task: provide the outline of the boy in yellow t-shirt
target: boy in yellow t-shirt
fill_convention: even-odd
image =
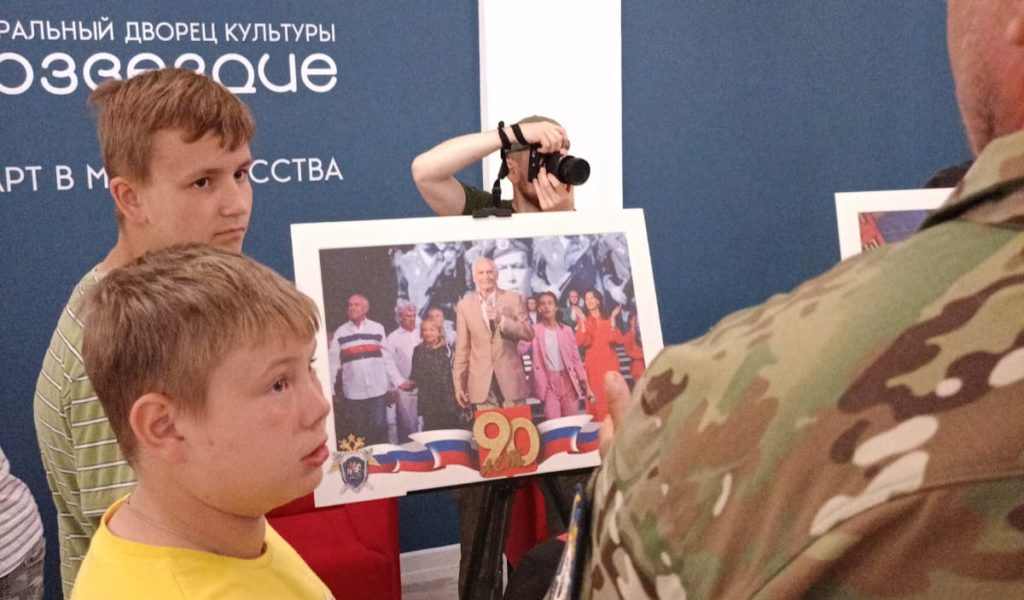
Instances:
[[[122,450],[138,476],[138,489],[106,510],[75,583],[73,599],[163,598],[332,598],[328,589],[288,544],[269,527],[263,515],[272,508],[311,491],[322,479],[322,466],[328,456],[324,426],[329,407],[311,367],[319,321],[315,304],[276,273],[241,255],[195,244],[156,251],[106,275],[89,293],[85,303],[84,362]]]

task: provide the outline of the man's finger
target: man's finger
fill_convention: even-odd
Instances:
[[[600,457],[604,458],[610,448],[615,432],[628,405],[630,397],[628,386],[620,373],[616,371],[610,371],[605,374],[604,382],[609,412],[608,416],[601,422],[598,433]]]
[[[599,454],[602,459],[605,458],[610,448],[614,435],[615,427],[609,415],[601,423],[598,431],[599,447]]]
[[[609,415],[614,426],[619,426],[622,416],[628,406],[630,398],[630,392],[625,380],[619,372],[615,371],[610,371],[605,374],[605,381],[606,395],[608,402]]]

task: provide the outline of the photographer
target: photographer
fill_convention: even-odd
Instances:
[[[458,182],[454,175],[471,164],[502,148],[502,135],[495,129],[489,131],[465,135],[450,139],[419,155],[412,163],[412,176],[426,203],[439,215],[470,215],[477,209],[493,205],[490,192]],[[513,184],[513,197],[511,201],[502,201],[502,206],[516,212],[565,211],[574,209],[573,186],[562,182],[542,166],[536,178],[530,181],[528,177],[530,146],[519,143],[510,124],[501,129],[506,139],[512,141],[506,157],[509,181]],[[536,151],[547,154],[565,152],[570,147],[566,130],[556,122],[545,117],[533,116],[518,121],[523,139],[529,144],[538,146]]]

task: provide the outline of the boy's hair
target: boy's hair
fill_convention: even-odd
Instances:
[[[128,419],[134,402],[146,393],[161,393],[173,398],[187,414],[203,415],[210,374],[232,350],[258,344],[311,340],[320,326],[316,304],[277,273],[245,256],[196,244],[174,246],[148,254],[106,275],[87,293],[84,305],[83,357],[86,370],[108,418],[124,455],[131,461],[137,445]]]
[[[147,182],[153,151],[152,145],[154,134],[163,129],[181,129],[186,143],[192,143],[209,133],[215,133],[229,150],[234,150],[254,137],[255,125],[251,112],[245,104],[223,86],[206,76],[182,68],[165,68],[146,72],[125,80],[109,79],[101,83],[89,97],[89,104],[95,109],[98,136],[107,177],[124,176]]]

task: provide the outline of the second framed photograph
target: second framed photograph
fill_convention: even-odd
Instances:
[[[930,211],[939,207],[952,192],[951,188],[933,188],[927,189],[835,193],[835,199],[841,259],[845,259],[870,249],[906,239],[918,229]]]
[[[325,478],[314,494],[317,507],[396,496],[412,491],[473,483],[493,479],[590,467],[599,464],[597,429],[609,410],[602,380],[606,371],[619,371],[631,386],[663,344],[642,210],[633,209],[583,217],[576,213],[530,214],[484,219],[465,217],[301,224],[291,226],[296,284],[319,305],[322,321],[314,368],[332,408],[327,427],[332,459],[325,464]]]

